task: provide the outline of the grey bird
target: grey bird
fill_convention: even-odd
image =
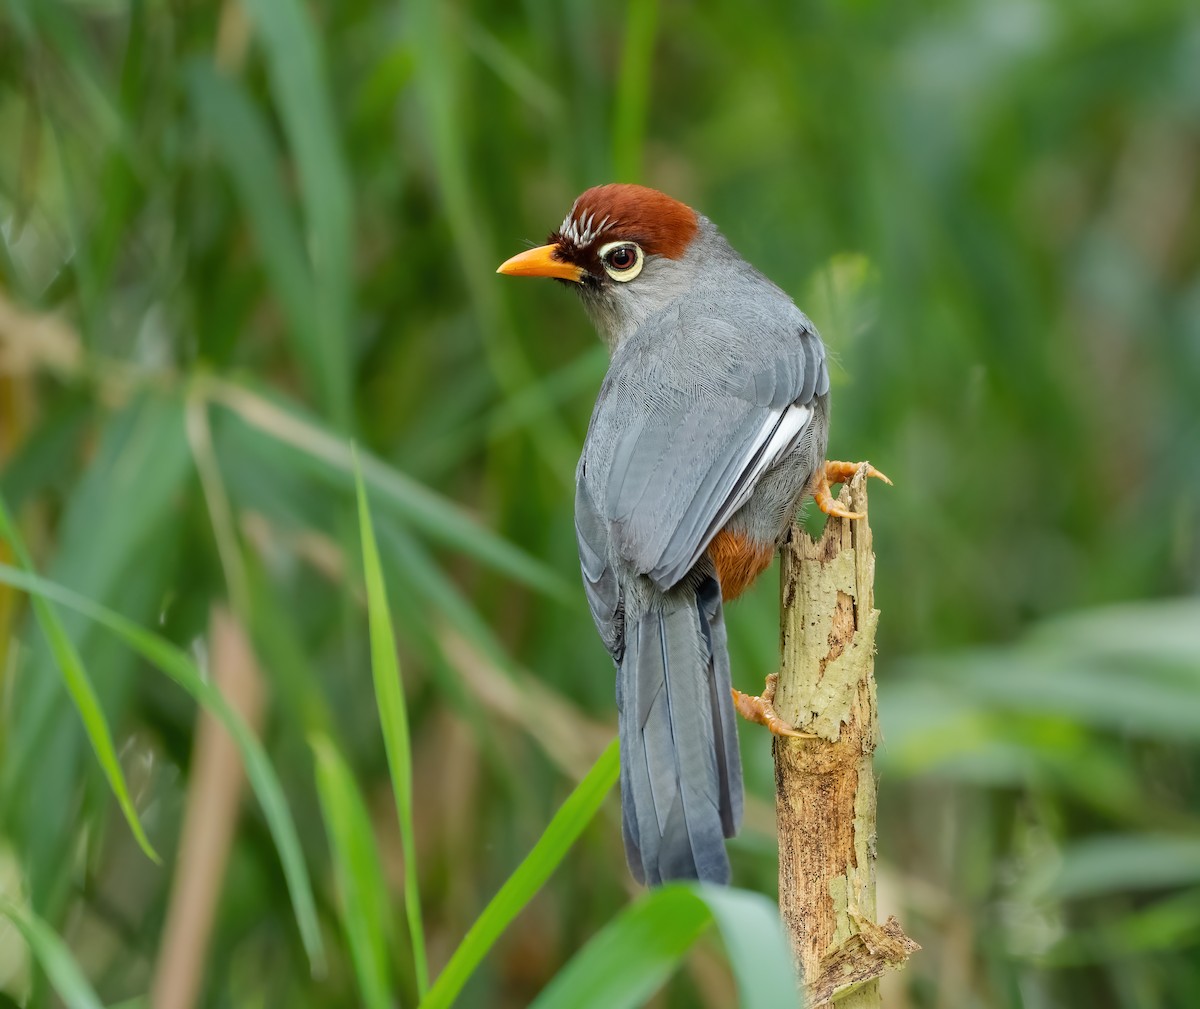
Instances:
[[[598,396],[576,473],[575,524],[585,592],[599,635],[617,665],[623,835],[629,867],[638,881],[653,885],[676,878],[728,883],[731,869],[723,840],[736,834],[743,816],[743,792],[735,711],[784,734],[793,734],[772,709],[770,688],[756,698],[733,691],[722,604],[743,592],[771,562],[806,494],[828,513],[857,518],[832,499],[829,485],[850,478],[856,464],[826,463],[830,386],[824,346],[813,324],[786,294],[739,256],[707,217],[658,191],[635,185],[611,183],[584,191],[547,244],[506,260],[498,273],[556,278],[573,284],[612,357]]]

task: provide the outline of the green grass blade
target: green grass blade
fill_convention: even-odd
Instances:
[[[173,594],[168,580],[186,524],[180,520],[191,474],[180,396],[140,390],[113,410],[95,411],[85,398],[79,401],[83,416],[82,442],[50,440],[40,446],[53,454],[23,477],[2,462],[4,496],[13,515],[18,497],[29,502],[61,501],[61,509],[34,511],[52,519],[54,552],[47,559],[47,577],[149,623]],[[0,730],[4,738],[0,775],[0,815],[7,836],[28,855],[27,866],[33,908],[56,921],[55,897],[73,841],[99,811],[94,804],[81,816],[71,808],[70,794],[94,757],[70,695],[65,691],[55,655],[38,631],[13,698],[20,713]],[[84,664],[114,733],[137,732],[144,712],[133,698],[138,690],[137,660],[101,631],[60,608],[59,617]],[[74,457],[83,465],[67,474],[63,462]]]
[[[187,654],[165,639],[144,629],[123,616],[64,587],[19,569],[0,564],[0,583],[19,589],[35,597],[52,601],[75,611],[106,628],[184,689],[223,724],[239,749],[249,782],[259,801],[278,852],[292,902],[300,934],[315,974],[324,973],[325,960],[312,890],[295,824],[289,811],[282,787],[261,744],[238,714],[230,707],[220,692],[205,678]]]
[[[428,536],[478,560],[559,601],[575,602],[577,595],[557,572],[481,525],[460,506],[368,453],[360,453],[363,480],[385,503]],[[339,483],[352,484],[354,468],[353,456],[344,439],[325,428],[254,393],[230,384],[213,382],[207,390],[211,400],[232,412],[244,423],[320,464],[321,470]]]
[[[739,994],[738,1005],[744,1009],[794,1009],[800,1002],[797,983],[776,907],[760,894],[705,885],[671,885],[649,892],[620,914],[577,954],[533,1003],[533,1009],[631,1009],[641,1005],[661,987],[696,940],[714,920],[723,936]]]
[[[463,34],[466,45],[520,99],[539,112],[552,123],[558,124],[563,117],[564,101],[558,91],[539,76],[514,51],[477,21],[472,20],[467,23]]]
[[[255,238],[268,276],[288,320],[289,335],[314,391],[321,393],[326,363],[321,331],[318,326],[312,272],[306,257],[300,229],[279,176],[279,155],[261,113],[237,84],[212,70],[206,63],[194,62],[184,72],[187,92],[196,117],[228,173]]]
[[[323,735],[315,734],[309,739],[315,758],[317,792],[325,824],[342,904],[342,919],[364,1004],[370,1009],[387,1009],[392,1003],[388,963],[388,920],[387,891],[367,810],[353,776],[333,743]]]
[[[113,742],[111,732],[96,693],[79,655],[53,606],[44,598],[33,596],[32,603],[36,617],[62,674],[65,685],[75,705],[98,762],[137,842],[148,857],[157,864],[161,859],[147,838],[130,795]],[[0,497],[0,540],[8,541],[21,567],[32,574],[33,564],[2,497]]]
[[[494,276],[494,244],[485,224],[490,217],[478,203],[478,188],[473,182],[471,145],[464,128],[468,121],[459,89],[463,78],[460,63],[463,52],[451,9],[435,0],[418,0],[405,8],[414,58],[414,94],[423,109],[441,200],[479,327],[489,365],[505,395],[544,396],[536,372],[520,342]],[[528,430],[532,445],[543,457],[552,476],[568,483],[579,448],[557,408],[544,402],[544,421]]]
[[[555,815],[531,851],[503,885],[471,927],[421,1004],[419,1009],[449,1009],[473,972],[508,925],[530,901],[557,867],[598,810],[619,777],[619,743],[614,739]]]
[[[272,90],[296,163],[305,215],[313,272],[323,374],[323,401],[338,427],[346,429],[351,421],[350,329],[352,285],[351,271],[354,263],[352,187],[335,123],[320,38],[307,7],[298,0],[246,0],[244,7],[256,25],[266,55]]]
[[[641,180],[648,97],[652,92],[650,73],[653,62],[658,16],[658,0],[632,0],[627,6],[626,26],[620,71],[617,78],[613,135],[615,179],[632,182]]]
[[[399,822],[404,862],[405,882],[404,900],[419,996],[424,997],[429,985],[417,874],[415,834],[413,818],[413,774],[407,714],[394,635],[380,559],[361,471],[355,455],[355,472],[358,512],[366,588],[373,675],[377,702]]]
[[[103,1005],[91,987],[66,945],[43,919],[0,897],[0,914],[9,919],[24,938],[52,986],[69,1009],[102,1009]]]

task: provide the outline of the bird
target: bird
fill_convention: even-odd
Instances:
[[[650,887],[676,879],[729,883],[731,872],[725,841],[739,830],[744,805],[737,712],[781,735],[805,735],[774,712],[772,676],[757,697],[733,690],[723,605],[742,594],[767,567],[787,536],[798,508],[809,495],[827,515],[860,518],[832,498],[831,484],[847,481],[860,464],[826,462],[831,390],[826,351],[815,326],[786,293],[741,257],[707,216],[660,191],[630,183],[609,183],[583,191],[548,241],[504,261],[498,274],[552,278],[575,288],[610,355],[575,473],[575,530],[585,594],[599,636],[615,663],[623,839],[630,872]],[[888,478],[866,463],[870,476]]]

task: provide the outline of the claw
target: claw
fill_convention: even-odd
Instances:
[[[855,463],[839,461],[827,461],[820,480],[813,494],[814,500],[820,510],[828,515],[856,521],[864,517],[862,513],[852,512],[831,496],[831,484],[844,483],[851,479],[863,463]],[[884,474],[866,462],[868,477],[879,479],[891,486],[893,482]]]
[[[770,674],[766,679],[762,696],[749,695],[735,689],[731,690],[735,708],[740,715],[750,721],[764,726],[774,735],[796,738],[818,738],[813,734],[797,730],[781,718],[775,710],[773,702],[778,680],[778,674]]]

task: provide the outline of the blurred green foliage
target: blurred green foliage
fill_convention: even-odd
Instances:
[[[6,0],[0,7],[0,488],[46,576],[172,640],[204,666],[212,607],[227,602],[250,635],[270,696],[262,735],[297,824],[331,966],[312,979],[270,825],[256,804],[243,806],[209,951],[204,1005],[343,1006],[358,998],[308,740],[326,740],[330,782],[347,764],[375,833],[400,935],[404,866],[372,683],[349,439],[359,442],[401,654],[411,729],[422,919],[434,974],[610,738],[613,674],[577,592],[570,478],[605,358],[569,291],[494,277],[495,264],[555,227],[578,190],[613,178],[652,184],[705,210],[743,253],[808,308],[837,358],[831,456],[872,459],[897,482],[873,495],[880,633],[882,903],[924,947],[888,992],[897,1007],[1188,1006],[1200,1001],[1200,196],[1200,12],[1190,0],[723,3],[523,4],[271,0]],[[137,849],[23,595],[0,587],[2,895],[54,926],[106,1004],[144,994],[156,961],[189,784],[196,706],[116,638],[62,608],[63,633],[88,670],[160,869]],[[461,1005],[525,1006],[629,897],[614,799],[543,890],[509,928],[461,998]],[[743,732],[752,815],[733,852],[739,885],[774,893],[770,750],[759,733]],[[775,587],[768,577],[729,617],[736,681],[748,688],[775,666]],[[661,1004],[729,1006],[734,981],[700,952]],[[0,931],[0,988],[29,1005],[51,1004],[16,932]],[[408,958],[391,966],[405,1005],[417,991]]]

